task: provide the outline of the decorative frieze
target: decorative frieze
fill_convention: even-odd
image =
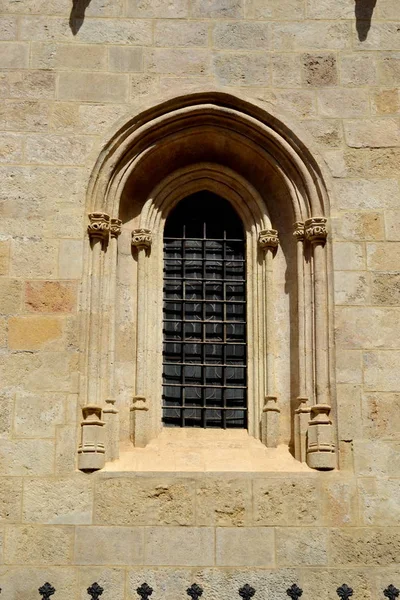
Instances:
[[[264,230],[260,231],[258,241],[260,248],[266,251],[269,249],[276,253],[279,243],[278,231],[274,229]]]
[[[142,249],[149,251],[151,247],[152,241],[152,234],[150,229],[142,228],[132,231],[132,237],[131,241],[132,247],[135,247],[138,251]]]
[[[104,241],[108,239],[110,231],[110,217],[107,213],[100,212],[89,213],[89,224],[87,230],[89,236],[91,240],[98,239]]]
[[[78,450],[78,469],[85,471],[92,471],[102,469],[105,463],[105,439],[104,421],[102,421],[102,411],[101,407],[94,405],[87,405],[82,408],[83,419],[81,423],[81,441]]]
[[[111,218],[110,227],[110,234],[112,238],[117,238],[121,233],[122,220],[115,218]]]
[[[313,243],[320,243],[324,244],[326,242],[327,234],[327,226],[326,228],[327,219],[324,217],[313,217],[306,220],[305,223],[305,232],[307,240]]]
[[[299,221],[294,223],[293,227],[294,227],[293,235],[297,240],[298,241],[304,241],[305,237],[305,229],[304,222]]]

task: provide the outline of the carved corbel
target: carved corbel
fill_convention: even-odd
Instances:
[[[89,222],[87,230],[89,237],[92,242],[96,240],[100,240],[103,244],[107,242],[109,237],[110,231],[110,217],[108,214],[101,212],[94,212],[89,214]]]
[[[103,468],[105,464],[104,423],[101,418],[102,416],[102,411],[101,407],[94,405],[87,405],[82,408],[83,419],[81,423],[81,441],[78,450],[78,468],[83,471],[94,471]]]
[[[111,218],[110,225],[110,234],[112,238],[117,238],[121,234],[122,222],[120,219],[115,218]]]
[[[141,228],[132,231],[131,245],[139,251],[143,249],[148,253],[150,251],[152,242],[152,234],[150,229],[145,228]]]
[[[304,241],[305,237],[305,227],[304,222],[298,221],[293,224],[294,229],[293,234],[297,241],[302,242]]]
[[[270,447],[272,448],[277,447],[279,440],[279,431],[280,409],[278,405],[277,396],[267,395],[265,399],[262,416],[262,441],[266,447]]]
[[[324,217],[313,217],[305,220],[305,234],[307,240],[314,244],[318,244],[325,245],[327,237],[327,226],[326,228],[327,219]]]
[[[266,252],[270,250],[274,256],[275,255],[279,246],[279,242],[278,231],[273,229],[264,230],[260,231],[258,241],[259,247]]]
[[[331,470],[335,468],[336,464],[335,447],[333,439],[333,428],[330,416],[331,407],[327,404],[317,404],[311,407],[311,416],[308,427],[307,459],[307,463],[309,467],[320,470]]]

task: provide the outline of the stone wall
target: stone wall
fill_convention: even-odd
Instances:
[[[0,388],[0,586],[5,600],[30,600],[47,579],[57,588],[56,600],[82,599],[87,586],[97,579],[105,589],[103,599],[134,600],[137,585],[146,581],[155,588],[155,599],[184,597],[186,587],[195,581],[204,587],[206,598],[232,598],[245,582],[255,585],[258,597],[283,598],[290,583],[299,582],[306,598],[336,598],[336,587],[345,582],[353,587],[355,599],[382,598],[382,590],[391,582],[400,587],[400,207],[399,182],[400,146],[400,9],[398,0],[377,0],[375,7],[367,0],[263,0],[91,0],[86,8],[66,0],[0,0]],[[315,157],[330,173],[330,235],[333,240],[338,444],[341,470],[337,472],[234,473],[151,472],[83,474],[75,471],[80,417],[79,397],[84,385],[80,372],[83,338],[80,313],[87,219],[86,192],[91,168],[118,123],[169,97],[216,88],[251,100],[295,124],[315,150]],[[122,340],[124,352],[129,353],[129,340]]]

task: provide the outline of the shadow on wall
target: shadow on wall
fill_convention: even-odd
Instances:
[[[365,41],[367,38],[369,30],[370,30],[373,13],[377,0],[355,0],[355,7],[356,27],[359,41]]]
[[[69,25],[72,32],[74,36],[78,33],[83,23],[86,9],[89,5],[91,0],[72,0],[72,7],[69,19]]]

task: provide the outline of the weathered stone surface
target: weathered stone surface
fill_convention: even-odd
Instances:
[[[398,183],[393,180],[372,180],[362,179],[360,180],[335,180],[336,195],[338,207],[347,210],[380,210],[384,208],[395,208],[398,201],[399,193]]]
[[[75,477],[50,479],[37,478],[26,480],[24,486],[23,520],[28,523],[57,524],[91,524],[92,520],[93,492],[93,483],[83,475],[75,475]]]
[[[269,29],[268,24],[239,21],[237,22],[221,22],[213,27],[213,45],[215,48],[244,50],[257,50],[268,49],[269,45]]]
[[[400,53],[389,53],[391,54],[380,53],[379,57],[378,66],[379,84],[385,86],[395,86],[399,84],[400,80]]]
[[[28,136],[26,140],[26,149],[25,151],[27,162],[35,164],[56,164],[83,165],[91,151],[93,146],[93,140],[87,136],[71,136],[49,135],[45,136],[41,135]]]
[[[129,82],[127,74],[106,73],[108,74],[97,73],[63,72],[59,75],[58,98],[62,100],[114,102],[127,101]]]
[[[106,478],[100,480],[96,483],[95,498],[95,522],[99,524],[116,525],[194,525],[194,486],[192,481],[183,479],[125,478]],[[118,504],[113,502],[114,497],[118,497]]]
[[[29,59],[29,45],[21,42],[8,42],[0,45],[0,68],[5,69],[19,69],[28,67]]]
[[[22,479],[14,477],[0,477],[0,523],[18,523],[21,519],[22,497]]]
[[[347,441],[360,438],[362,434],[361,400],[361,390],[359,385],[349,384],[338,384],[337,389],[338,421],[338,427],[339,439]]]
[[[251,488],[250,481],[246,480],[231,480],[208,479],[199,482],[196,487],[196,524],[203,526],[213,524],[217,526],[241,526],[251,524]]]
[[[384,566],[399,562],[400,538],[400,529],[395,527],[380,529],[353,528],[333,529],[330,533],[330,564],[337,566],[343,565],[362,566]]]
[[[314,479],[302,477],[288,477],[282,479],[278,478],[264,479],[255,479],[253,483],[254,505],[254,520],[257,525],[310,525],[316,523],[319,517],[317,509],[313,510],[309,510],[309,506],[315,506],[317,501],[317,491]]]
[[[214,538],[215,534],[214,529],[210,527],[151,527],[146,530],[145,564],[152,565],[169,566],[210,566],[214,564],[215,546]]]
[[[154,41],[154,46],[167,47],[206,47],[208,44],[209,30],[209,26],[207,22],[191,21],[186,22],[170,20],[160,20],[155,22]]]
[[[188,0],[176,0],[166,3],[162,0],[129,0],[127,10],[127,15],[131,17],[140,18],[162,18],[181,19],[189,16],[188,7]]]
[[[74,310],[76,303],[76,287],[72,282],[54,281],[27,281],[25,289],[25,305],[27,310],[33,312],[60,313],[64,312],[68,313]]]
[[[197,75],[209,73],[210,55],[206,49],[191,49],[156,49],[150,50],[144,54],[144,70],[148,73],[156,73],[178,75]]]
[[[0,17],[0,40],[2,41],[15,40],[17,37],[17,19],[13,16],[4,16],[6,15]]]
[[[350,33],[348,25],[346,22],[338,23],[310,21],[300,22],[273,23],[271,28],[272,34],[272,48],[276,50],[285,51],[292,51],[322,49],[328,47],[332,49],[341,49],[349,47],[350,43]]]
[[[345,88],[341,89],[332,87],[318,91],[318,105],[320,114],[324,117],[344,118],[365,117],[369,111],[369,99],[368,94],[365,90],[351,89]]]
[[[223,85],[268,85],[269,79],[269,58],[266,54],[252,53],[235,53],[234,58],[232,53],[221,53],[215,53],[213,60],[213,69],[218,82]]]
[[[23,138],[20,134],[4,133],[0,135],[0,163],[16,163],[21,162],[22,158],[22,148]],[[1,249],[0,251],[0,257],[2,256]],[[0,244],[5,244],[2,241]],[[0,267],[0,274],[1,272],[1,265]],[[1,258],[0,260],[0,266],[1,264]]]
[[[362,384],[362,352],[358,350],[354,350],[340,349],[336,356],[336,363],[337,383],[348,384]]]
[[[243,12],[244,0],[191,0],[191,16],[197,18],[243,18]]]
[[[114,46],[109,48],[109,62],[110,70],[120,72],[139,72],[143,70],[143,48]]]
[[[353,17],[354,15],[353,7],[348,5],[347,0],[307,0],[306,3],[308,16],[312,19],[348,19]]]
[[[245,2],[245,17],[249,19],[268,19],[275,20],[284,19],[282,20],[292,19],[293,15],[296,14],[296,19],[300,20],[304,18],[304,3],[300,0],[289,0],[286,2],[281,2],[278,0],[271,0],[267,2],[264,0],[249,0]]]
[[[243,566],[264,567],[275,566],[274,539],[274,532],[273,528],[263,527],[245,527],[241,528],[233,527],[216,528],[216,565],[221,566]]]
[[[346,476],[341,472],[337,477],[331,472],[328,477],[324,477],[321,481],[322,507],[323,523],[328,526],[333,526],[337,527],[358,525],[358,507],[357,486],[352,473]]]
[[[53,472],[54,464],[54,443],[49,440],[36,440],[30,439],[28,440],[2,440],[0,448],[0,472],[4,475],[17,475],[15,476],[29,475],[42,476],[49,475]]]
[[[392,527],[400,524],[400,479],[383,479],[367,478],[358,480],[361,522],[365,526],[385,526]]]
[[[60,278],[65,279],[80,279],[82,275],[83,265],[83,240],[61,240],[60,243],[59,252],[58,273]],[[73,294],[72,296],[72,302],[73,300]]]
[[[371,573],[371,568],[352,567],[348,569],[332,565],[331,569],[320,567],[308,568],[303,570],[301,574],[301,586],[304,596],[311,597],[322,595],[327,600],[337,600],[338,596],[336,590],[346,582],[353,590],[353,598],[359,600],[369,600],[374,598],[374,589],[373,577]]]
[[[271,55],[272,81],[272,86],[279,88],[294,88],[301,87],[301,71],[300,64],[301,66],[300,56],[296,53],[277,53]]]
[[[32,44],[32,53],[31,64],[33,68],[42,69],[58,69],[93,71],[102,70],[106,70],[106,58],[107,60],[106,48],[96,45],[85,45],[81,44],[78,46],[71,44],[44,43],[38,42]]]
[[[53,586],[57,591],[57,597],[61,600],[69,600],[76,595],[78,587],[78,580],[79,574],[76,568],[63,566],[37,565],[31,566],[25,564],[21,566],[8,566],[1,569],[2,593],[9,600],[31,600],[33,591],[37,591],[46,581],[51,581]]]
[[[112,598],[124,598],[125,590],[125,586],[126,572],[124,568],[111,568],[98,566],[94,567],[79,567],[79,573],[80,593],[79,600],[87,600],[87,588],[92,585],[95,581],[109,593]]]
[[[33,525],[23,525],[17,526],[15,525],[8,528],[5,546],[5,563],[9,564],[64,565],[69,563],[71,559],[71,555],[73,536],[73,529],[66,527],[56,527],[52,526],[44,527],[40,527]]]
[[[357,271],[365,269],[366,264],[364,248],[363,244],[350,242],[337,242],[336,239],[333,249],[333,258],[335,269],[344,271],[348,270]]]
[[[57,426],[56,431],[55,463],[55,473],[59,475],[69,474],[75,471],[76,467],[76,449],[78,445],[77,434],[77,429],[76,425],[68,425],[64,426]]]
[[[27,71],[16,71],[4,72],[0,78],[0,97],[4,98],[39,99],[54,99],[55,95],[55,77],[54,73],[43,71]]]
[[[338,305],[344,305],[348,304],[353,305],[367,304],[369,300],[369,280],[367,272],[347,271],[335,271],[335,303]]]
[[[373,87],[377,82],[377,69],[375,56],[369,53],[363,54],[354,53],[350,54],[346,54],[341,56],[340,72],[341,76],[341,84],[353,87],[372,85]]]
[[[369,438],[396,439],[400,439],[400,393],[394,393],[370,392],[364,394],[362,400],[363,423],[365,436]]]
[[[337,74],[336,58],[334,54],[330,53],[321,53],[319,54],[305,54],[302,58],[302,74],[305,85],[316,87],[331,86],[336,84],[338,79]]]
[[[400,243],[394,242],[388,244],[382,243],[371,243],[367,244],[367,266],[370,270],[377,271],[391,271],[395,272],[398,271],[400,254]]]
[[[75,560],[77,564],[86,565],[101,565],[105,564],[124,565],[142,564],[143,560],[144,540],[144,532],[143,528],[137,527],[133,528],[129,527],[93,527],[77,527],[76,532],[74,554]]]
[[[276,544],[277,566],[302,566],[327,565],[327,530],[320,528],[294,527],[289,527],[276,528]]]
[[[398,368],[398,361],[400,357],[400,352],[393,350],[389,351],[381,350],[373,352],[366,352],[364,355],[364,381],[366,390],[387,391],[398,391],[400,384],[400,374]]]
[[[390,89],[386,90],[380,90],[376,92],[373,96],[372,101],[372,112],[377,115],[386,115],[397,114],[400,110],[400,98],[398,89]]]
[[[336,312],[337,316],[336,325],[337,334],[336,337],[337,343],[340,347],[344,346],[350,348],[380,348],[393,349],[398,348],[398,336],[400,333],[400,313],[398,308],[384,308],[360,307],[339,307]]]
[[[372,294],[372,300],[374,304],[383,305],[391,305],[395,306],[400,304],[400,273],[374,273],[371,278]]]
[[[343,137],[341,127],[339,120],[327,119],[323,119],[319,120],[308,120],[306,125],[311,134],[318,145],[324,148],[336,148],[341,146]]]
[[[9,319],[8,340],[8,347],[12,350],[37,350],[43,348],[58,350],[63,348],[62,339],[64,324],[60,318],[47,316],[18,316]]]
[[[354,464],[355,472],[359,475],[368,477],[372,476],[379,477],[389,477],[398,476],[400,465],[400,443],[396,441],[368,440],[356,440],[354,443]]]
[[[22,281],[15,279],[2,279],[0,289],[0,314],[13,314],[17,313],[21,310],[22,292]]]
[[[32,278],[54,278],[57,273],[58,249],[58,242],[55,240],[46,240],[34,238],[25,238],[12,241],[10,271],[12,276]]]
[[[46,438],[55,437],[55,427],[65,421],[65,410],[66,396],[57,392],[36,394],[21,391],[17,393],[14,411],[14,432],[18,437],[29,438],[35,437],[42,438]]]
[[[400,146],[400,130],[398,121],[392,118],[388,118],[383,121],[371,119],[355,120],[349,120],[344,125],[344,131],[347,144],[351,147],[359,148],[366,147],[385,147]]]
[[[383,214],[376,212],[359,212],[357,213],[344,213],[341,217],[334,220],[334,232],[336,237],[340,239],[345,239],[357,241],[360,240],[383,240],[385,236],[384,229]]]

